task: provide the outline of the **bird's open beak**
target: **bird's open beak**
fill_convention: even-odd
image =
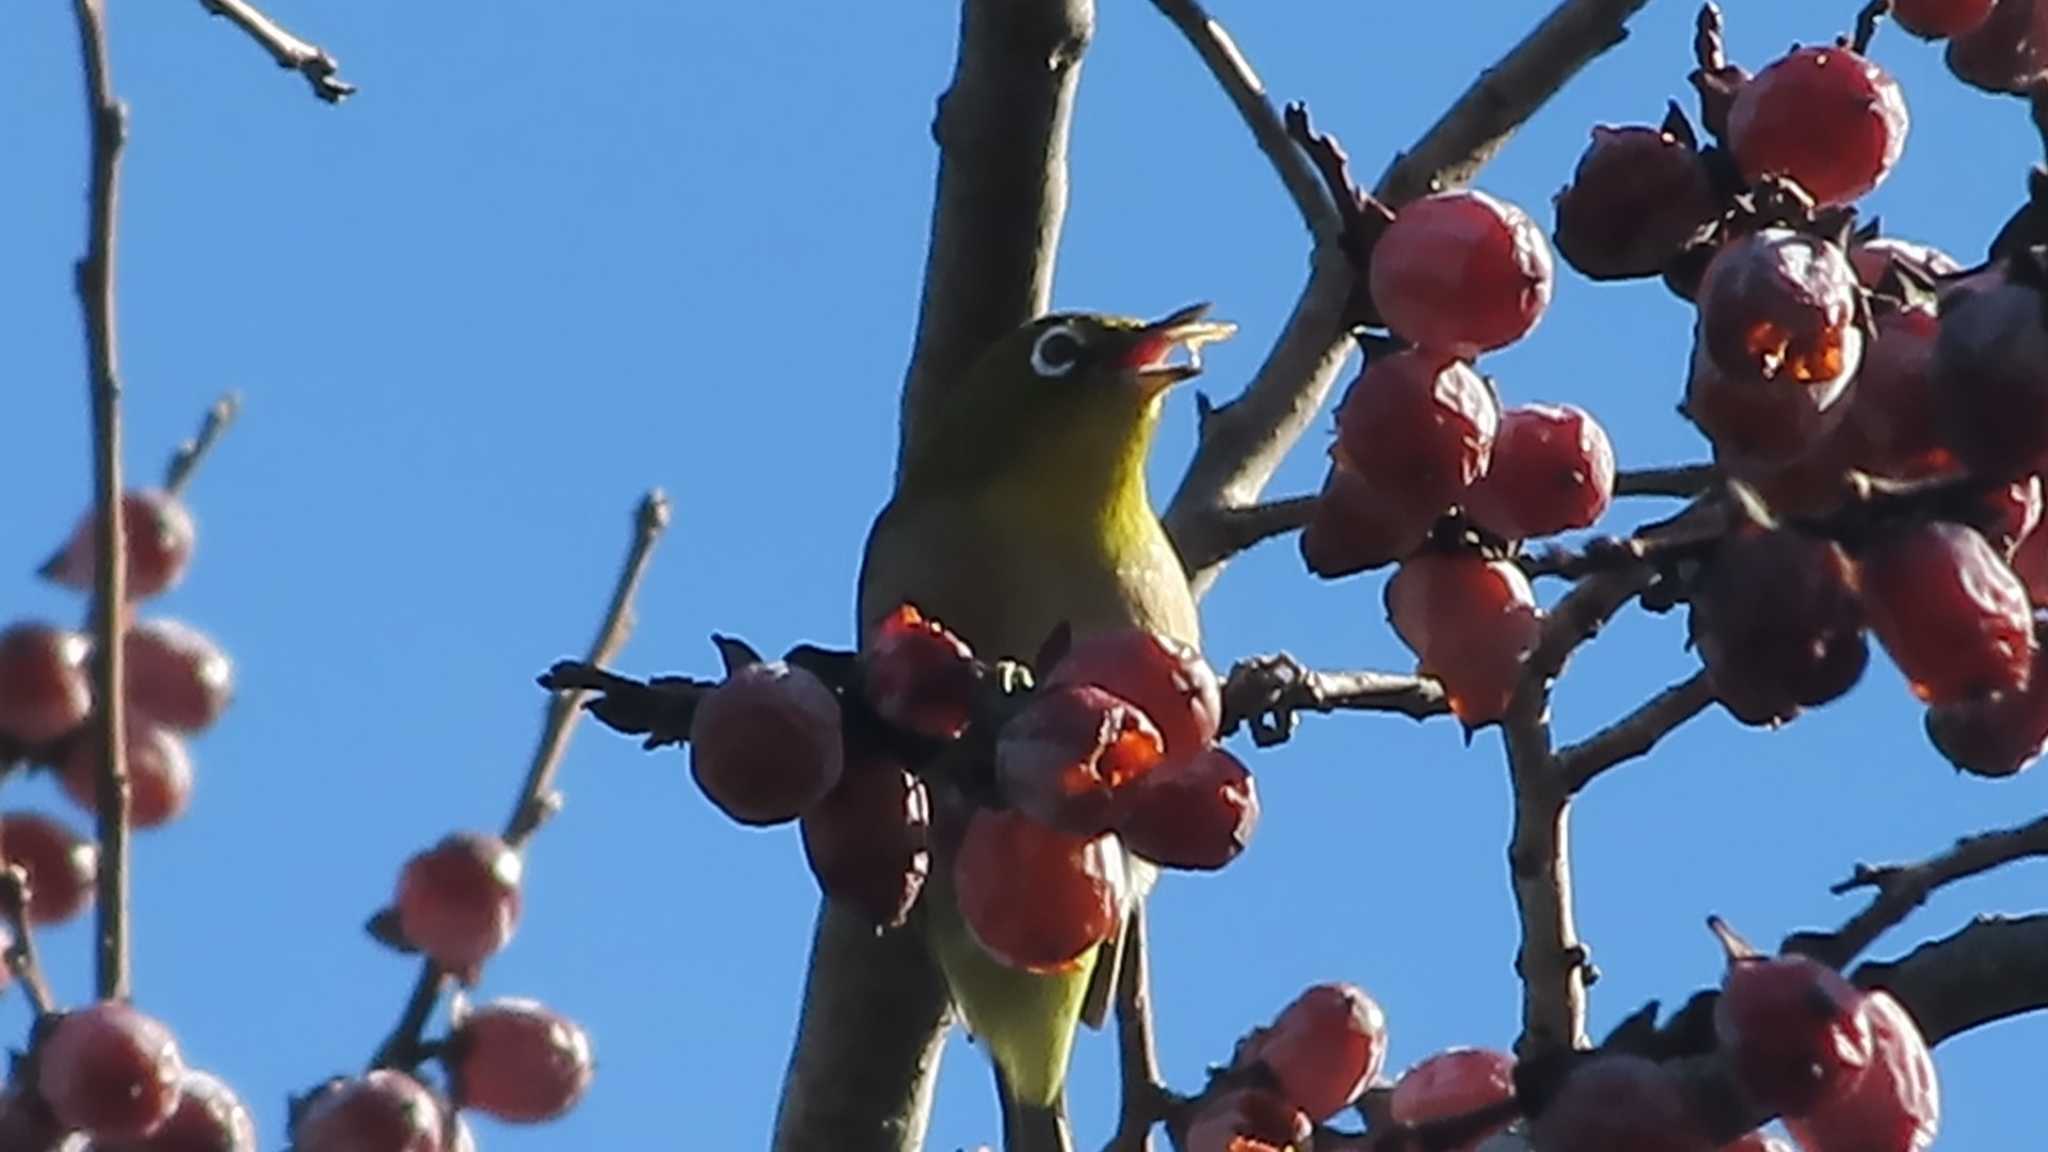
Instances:
[[[1212,305],[1202,302],[1184,307],[1137,330],[1134,334],[1133,362],[1137,376],[1148,395],[1155,395],[1176,384],[1200,374],[1202,370],[1201,351],[1204,345],[1228,339],[1238,330],[1234,323],[1204,319]],[[1185,349],[1186,357],[1178,362],[1171,361],[1176,349]]]

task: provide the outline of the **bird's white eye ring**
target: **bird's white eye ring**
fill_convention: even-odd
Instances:
[[[1081,341],[1071,327],[1063,324],[1050,328],[1039,336],[1031,350],[1030,363],[1034,372],[1041,377],[1054,378],[1061,377],[1070,372],[1078,361],[1081,349]]]

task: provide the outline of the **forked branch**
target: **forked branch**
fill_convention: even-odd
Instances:
[[[357,91],[355,86],[340,79],[338,62],[325,50],[294,35],[246,0],[200,0],[200,5],[213,15],[227,18],[268,53],[280,67],[299,73],[307,80],[314,95],[325,103],[337,104]]]

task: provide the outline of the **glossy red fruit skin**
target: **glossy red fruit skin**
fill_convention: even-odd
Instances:
[[[126,690],[129,706],[164,725],[188,734],[209,729],[231,702],[234,691],[233,669],[229,658],[208,636],[182,622],[162,618],[137,621],[124,636]]]
[[[90,713],[92,697],[86,662],[90,644],[79,634],[38,623],[23,622],[10,625],[0,636],[0,740],[32,749],[48,746],[78,728]]]
[[[1997,0],[1893,0],[1891,17],[1898,26],[1910,33],[1924,39],[1942,39],[1970,32],[1984,23],[1990,16]]]
[[[1252,774],[1238,758],[1222,748],[1208,748],[1189,756],[1168,760],[1137,782],[1118,830],[1129,851],[1160,866],[1190,870],[1218,870],[1244,851],[1258,823],[1261,808]]]
[[[1762,465],[1781,465],[1809,451],[1839,422],[1847,408],[1842,402],[1861,363],[1865,337],[1859,327],[1856,274],[1840,248],[1822,239],[1773,227],[1725,243],[1709,264],[1697,293],[1699,312],[1685,404],[1686,413],[1727,457]]]
[[[1241,1045],[1234,1061],[1240,1068],[1259,1061],[1271,1072],[1280,1095],[1294,1104],[1314,1122],[1322,1122],[1354,1102],[1381,1070],[1386,1054],[1387,1024],[1382,1008],[1360,988],[1341,982],[1308,987],[1265,1028],[1256,1032]]]
[[[1215,671],[1193,646],[1149,630],[1129,628],[1077,635],[1065,656],[1050,670],[1046,685],[1094,684],[1139,708],[1158,731],[1167,757],[1192,755],[1215,740],[1222,714],[1220,687]]]
[[[860,912],[880,928],[901,927],[922,891],[930,868],[929,840],[931,809],[927,787],[893,759],[879,759],[851,764],[837,787],[803,816],[799,825],[807,861],[826,896]]]
[[[1724,708],[1739,721],[1752,727],[1788,723],[1802,708],[1823,705],[1847,693],[1859,680],[1869,662],[1863,611],[1853,563],[1838,545],[1796,533],[1743,530],[1731,534],[1720,543],[1700,575],[1691,600],[1689,631]]]
[[[1418,657],[1420,671],[1442,681],[1453,712],[1468,729],[1495,722],[1504,717],[1519,684],[1525,662],[1541,636],[1542,616],[1526,578],[1511,561],[1488,561],[1475,552],[1421,552],[1407,560],[1388,583],[1385,595],[1389,618],[1397,634]]]
[[[521,909],[520,883],[522,870],[520,857],[495,836],[457,832],[408,860],[401,873],[395,899],[400,934],[406,941],[467,984],[474,982],[484,962],[503,948],[513,935]]]
[[[64,824],[38,812],[19,811],[0,814],[0,859],[25,871],[31,890],[28,912],[32,925],[57,924],[74,918],[92,903],[97,869],[97,848]]]
[[[259,1146],[254,1121],[249,1111],[230,1087],[212,1074],[187,1068],[180,1083],[178,1101],[170,1119],[148,1137],[135,1141],[94,1141],[89,1152],[256,1152]]]
[[[127,568],[126,595],[129,602],[151,598],[178,584],[192,560],[196,526],[181,499],[155,489],[134,489],[124,493],[122,506]],[[39,572],[54,583],[80,591],[92,590],[97,556],[97,517],[90,508],[78,521],[67,543]]]
[[[1720,211],[1707,167],[1693,146],[1661,128],[1637,125],[1617,127],[1593,126],[1591,143],[1579,161],[1571,183],[1555,196],[1555,242],[1558,255],[1580,273],[1595,281],[1655,277]]]
[[[1806,1152],[1922,1152],[1933,1144],[1939,1128],[1940,1106],[1938,1076],[1926,1043],[1910,1014],[1888,991],[1876,989],[1865,998],[1862,1011],[1873,1037],[1873,1060],[1847,1091],[1826,1099],[1805,1115],[1785,1118],[1785,1125]]]
[[[1464,362],[1420,350],[1405,350],[1373,359],[1342,397],[1336,413],[1338,457],[1382,503],[1415,510],[1405,517],[1380,517],[1404,522],[1425,515],[1432,520],[1459,498],[1487,469],[1500,420],[1500,407],[1491,387]]]
[[[1307,570],[1325,579],[1337,579],[1396,562],[1413,552],[1422,543],[1446,507],[1418,501],[1403,491],[1391,494],[1379,492],[1342,462],[1334,463],[1309,521],[1301,533],[1299,547]]]
[[[579,1025],[531,999],[504,998],[477,1008],[462,1019],[453,1033],[451,1075],[458,1105],[516,1123],[538,1123],[556,1119],[571,1110],[585,1095],[595,1072],[590,1038]]]
[[[1657,1062],[1629,1054],[1608,1051],[1573,1069],[1541,1112],[1529,1122],[1528,1137],[1533,1152],[1590,1152],[1593,1148],[1631,1152],[1714,1152],[1714,1145],[1696,1131],[1698,1123],[1675,1076]]]
[[[1515,342],[1533,330],[1548,305],[1553,289],[1554,271],[1551,250],[1540,228],[1519,207],[1472,189],[1458,189],[1422,197],[1402,207],[1372,250],[1369,279],[1373,302],[1390,329],[1410,343],[1467,358]]]
[[[2036,0],[1997,0],[1988,18],[1968,32],[1951,35],[1944,58],[1952,74],[1973,87],[1996,93],[2022,94],[2038,78],[2048,71],[2048,4]]]
[[[831,790],[844,772],[839,705],[830,688],[808,670],[773,660],[740,667],[700,702],[691,726],[690,765],[696,783],[722,812],[743,825],[765,826],[789,822]]]
[[[1302,1146],[1311,1137],[1314,1127],[1307,1116],[1278,1094],[1258,1087],[1234,1088],[1207,1101],[1190,1121],[1181,1147],[1187,1152],[1273,1152]]]
[[[1900,87],[1881,67],[1850,50],[1832,45],[1797,49],[1761,70],[1738,90],[1728,116],[1728,140],[1740,168],[1752,182],[1770,173],[1790,177],[1820,204],[1846,204],[1880,185],[1902,155],[1910,120]]]
[[[2014,279],[2008,268],[2002,266],[1959,284],[1944,294],[1932,368],[1933,390],[1941,402],[1939,430],[1967,469],[1985,480],[2000,480],[2048,469],[2048,318],[2048,301],[2038,287]]]
[[[1414,1125],[1466,1115],[1502,1103],[1514,1097],[1513,1071],[1517,1061],[1511,1053],[1488,1049],[1464,1047],[1447,1049],[1430,1056],[1406,1070],[1393,1086],[1388,1106],[1395,1123]],[[1497,1128],[1447,1152],[1474,1152],[1494,1133],[1509,1126],[1506,1120]]]
[[[179,1103],[184,1064],[173,1034],[162,1023],[121,1002],[101,1001],[60,1015],[37,1047],[36,1090],[60,1125],[102,1141],[138,1140],[157,1132],[171,1118]]]
[[[938,621],[924,617],[914,605],[902,604],[875,628],[861,656],[868,702],[886,721],[935,740],[956,737],[969,723],[980,676],[972,651],[967,644]]]
[[[1931,744],[1959,771],[1986,778],[2002,778],[2018,774],[2037,760],[2048,745],[2048,648],[2037,648],[2026,687],[2014,692],[1997,693],[1930,708],[1923,722]]]
[[[1942,705],[1989,693],[2015,691],[2024,687],[2037,649],[2025,589],[2000,555],[1975,529],[1944,521],[1924,521],[1888,530],[1860,554],[1859,565],[1866,612],[1872,628],[1921,701]]]
[[[393,1070],[377,1069],[358,1079],[333,1081],[313,1095],[298,1112],[291,1135],[293,1152],[442,1152],[443,1110],[432,1094],[414,1078]]]
[[[1476,523],[1504,539],[1519,540],[1590,527],[1606,512],[1612,498],[1616,467],[1612,445],[1604,429],[1583,409],[1571,404],[1512,407],[1503,413],[1488,472],[1466,493],[1465,510]]]
[[[1731,960],[1713,1013],[1717,1038],[1737,1081],[1758,1105],[1773,1113],[1801,1113],[1850,1084],[1871,1061],[1872,1036],[1860,1012],[1863,993],[1832,969],[1804,956],[1746,956]]]
[[[990,956],[1009,967],[1035,972],[1066,971],[1111,934],[1120,910],[1119,876],[1122,862],[1113,837],[1080,838],[1059,832],[1016,810],[979,810],[971,815],[952,866],[957,904],[973,937]]]
[[[1033,818],[1072,837],[1089,838],[1115,829],[1127,810],[1132,786],[1162,763],[1163,747],[1159,734],[1144,713],[1129,702],[1093,684],[1052,684],[1037,692],[1029,704],[1005,724],[996,739],[996,778],[1009,802]]]
[[[1962,265],[1946,252],[1933,246],[1894,237],[1878,237],[1853,243],[1848,254],[1860,282],[1867,290],[1876,291],[1883,286],[1887,272],[1895,265],[1929,280],[1952,276],[1962,271]]]
[[[129,818],[133,827],[143,829],[158,827],[179,818],[188,809],[194,785],[192,760],[183,740],[174,732],[140,715],[130,714],[124,732],[130,788]],[[96,729],[88,729],[68,744],[57,778],[66,795],[87,813],[97,813],[98,777],[101,742]]]
[[[1907,308],[1883,311],[1875,321],[1876,334],[1863,355],[1855,387],[1837,434],[1855,438],[1853,465],[1874,475],[1903,479],[1920,478],[1953,469],[1956,459],[1939,433],[1940,403],[1931,374],[1939,322],[1932,308]]]

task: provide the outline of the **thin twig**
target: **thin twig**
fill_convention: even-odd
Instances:
[[[1104,1152],[1152,1152],[1151,1132],[1178,1101],[1164,1085],[1157,1053],[1150,993],[1145,916],[1142,906],[1134,910],[1127,925],[1116,1003],[1122,1094],[1118,1128]]]
[[[1281,743],[1293,735],[1298,712],[1368,711],[1397,713],[1419,720],[1448,713],[1448,700],[1440,684],[1432,678],[1370,671],[1325,672],[1309,669],[1290,655],[1281,653],[1240,660],[1230,671],[1223,687],[1224,717],[1221,731],[1227,736],[1243,725],[1249,726],[1255,744],[1263,748]]]
[[[1858,13],[1849,47],[1860,56],[1866,54],[1882,20],[1892,13],[1892,0],[1869,0]]]
[[[38,1016],[46,1016],[56,1011],[56,1003],[41,967],[33,931],[27,912],[31,894],[26,873],[19,865],[0,866],[0,917],[10,937],[3,952],[6,970],[21,986]]]
[[[1396,206],[1436,189],[1464,185],[1500,150],[1509,137],[1590,61],[1621,43],[1626,38],[1626,21],[1649,0],[1564,0],[1529,34],[1480,75],[1412,147],[1395,157],[1375,189],[1381,200]]]
[[[1633,496],[1687,498],[1706,492],[1719,482],[1719,470],[1710,464],[1692,464],[1669,467],[1621,470],[1616,474],[1614,491],[1617,496]]]
[[[1246,506],[1218,509],[1212,531],[1204,535],[1200,541],[1205,547],[1205,554],[1182,557],[1183,567],[1191,573],[1207,569],[1266,540],[1302,529],[1313,516],[1319,498],[1315,495],[1300,495]]]
[[[306,78],[315,96],[325,102],[336,105],[357,91],[355,86],[340,79],[338,62],[323,49],[292,34],[245,0],[200,0],[201,6],[213,15],[226,17],[266,51],[280,67],[297,72]]]
[[[242,399],[239,392],[231,391],[219,397],[209,409],[196,436],[180,445],[167,466],[163,483],[164,491],[173,496],[181,495],[198,468],[210,453],[223,433],[231,426],[240,413]]]
[[[1964,837],[1949,850],[1916,863],[1875,867],[1858,864],[1851,877],[1830,888],[1838,896],[1867,886],[1877,893],[1868,905],[1833,933],[1800,933],[1787,940],[1784,948],[1815,957],[1837,968],[1845,967],[1890,929],[1902,922],[1939,888],[2022,859],[2048,856],[2048,815],[2021,826]]]
[[[1267,156],[1311,233],[1320,239],[1334,236],[1341,222],[1317,175],[1288,133],[1267,94],[1265,86],[1223,26],[1211,17],[1196,0],[1154,0],[1155,6],[1184,34],[1232,103],[1262,151]]]
[[[551,784],[581,713],[582,691],[563,691],[550,700],[542,733],[503,838],[517,852],[560,803]],[[636,510],[633,540],[586,662],[596,666],[612,659],[625,642],[633,627],[633,601],[655,546],[670,517],[666,495],[655,489],[644,496]],[[421,1055],[424,1028],[447,983],[447,974],[431,960],[422,960],[420,973],[398,1021],[371,1060],[370,1067],[411,1068]]]
[[[1557,771],[1568,791],[1575,794],[1600,775],[1626,761],[1647,755],[1661,739],[1711,706],[1716,694],[1708,674],[1702,670],[1656,694],[1622,718],[1581,741],[1562,748],[1556,753]]]
[[[126,108],[114,98],[102,0],[73,0],[82,46],[91,151],[90,207],[86,255],[76,266],[76,288],[81,302],[89,363],[98,559],[93,613],[96,717],[100,754],[97,770],[99,864],[96,899],[96,990],[103,1000],[129,996],[128,900],[129,784],[125,752],[125,674],[121,638],[126,615],[126,557],[121,468],[120,382],[115,317],[115,270],[120,156],[126,133]]]

